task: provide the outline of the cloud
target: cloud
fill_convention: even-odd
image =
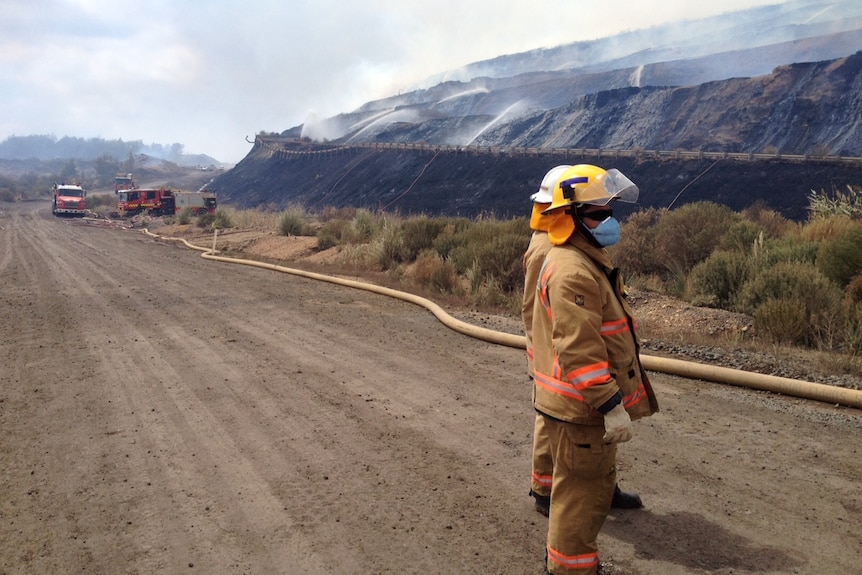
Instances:
[[[310,114],[323,118],[353,110],[365,102],[414,88],[428,77],[475,61],[537,48],[603,37],[668,21],[700,17],[771,2],[764,0],[707,0],[682,7],[677,3],[610,0],[597,5],[593,2],[446,0],[434,2],[411,0],[201,0],[132,2],[128,0],[3,0],[0,11],[0,139],[13,135],[49,134],[184,144],[187,153],[207,153],[224,162],[238,162],[251,148],[244,138],[260,131],[281,131],[303,123]]]

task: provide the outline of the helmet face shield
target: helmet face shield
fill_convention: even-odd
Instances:
[[[618,200],[635,204],[639,195],[639,190],[637,186],[617,169],[609,169],[606,173],[596,175],[588,185],[574,192],[574,184],[583,182],[573,182],[569,184],[573,192],[573,203],[600,205],[606,205],[612,200]],[[561,182],[561,185],[568,183],[569,181]],[[571,178],[576,181],[579,178]]]
[[[639,192],[637,186],[617,169],[605,170],[597,166],[586,164],[581,164],[573,166],[561,174],[559,180],[554,187],[551,205],[545,209],[545,214],[560,208],[573,206],[577,207],[586,204],[603,206],[616,199],[634,204],[638,200]]]

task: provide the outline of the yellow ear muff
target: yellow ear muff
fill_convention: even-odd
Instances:
[[[552,245],[561,245],[566,243],[575,230],[575,224],[573,219],[569,213],[569,209],[558,209],[544,216],[550,219],[548,230],[549,240]]]
[[[547,232],[552,218],[547,215],[543,215],[542,211],[546,209],[550,204],[544,203],[534,203],[533,205],[530,223],[530,228],[534,230]]]

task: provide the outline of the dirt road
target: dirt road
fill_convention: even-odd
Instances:
[[[0,206],[0,480],[0,574],[70,573],[336,574],[539,574],[547,520],[533,510],[528,494],[532,416],[522,351],[474,340],[446,328],[424,309],[378,295],[251,267],[207,261],[180,245],[155,241],[138,231],[86,226],[77,221],[53,218],[47,202]],[[862,411],[654,374],[662,412],[635,425],[636,439],[620,448],[620,484],[643,495],[645,510],[612,512],[600,538],[601,554],[610,574],[813,574],[862,573]]]

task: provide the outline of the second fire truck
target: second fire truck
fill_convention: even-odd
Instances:
[[[117,192],[118,202],[118,211],[121,216],[131,216],[145,212],[154,216],[173,215],[185,208],[189,208],[194,215],[199,216],[215,213],[217,206],[217,199],[215,194],[211,192],[196,192],[176,191],[166,188],[136,188],[138,189],[122,190]]]

